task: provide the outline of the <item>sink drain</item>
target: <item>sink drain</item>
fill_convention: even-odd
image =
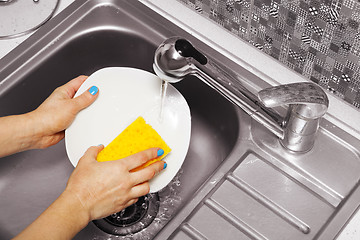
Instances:
[[[125,236],[123,235],[133,234],[138,232],[150,225],[155,218],[157,214],[159,207],[160,203],[158,193],[150,194],[139,198],[136,203],[119,212],[112,214],[109,216],[102,219],[96,220],[93,221],[96,226],[105,232],[111,234]]]

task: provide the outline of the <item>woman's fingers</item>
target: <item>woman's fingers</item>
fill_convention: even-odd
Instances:
[[[151,148],[138,153],[137,153],[123,159],[121,160],[124,161],[129,171],[138,167],[142,165],[150,160],[154,159],[162,155],[164,151],[162,149],[158,148]]]
[[[73,98],[81,86],[86,80],[89,77],[82,75],[74,79],[73,79],[64,85],[58,88],[58,93],[59,91],[63,93],[66,99],[72,99],[72,102],[75,108],[76,112],[78,112],[92,104],[94,102],[98,95],[99,89],[95,86],[90,87],[89,89],[80,95],[75,98]]]
[[[99,145],[97,146],[93,146],[87,149],[87,150],[84,155],[80,160],[85,159],[89,161],[90,159],[91,161],[97,158],[98,153],[102,150],[103,150],[104,146],[103,145]]]
[[[79,111],[87,107],[93,103],[96,99],[98,95],[99,89],[95,86],[93,86],[88,89],[88,90],[84,92],[80,95],[73,99],[74,102],[76,106],[77,111]]]
[[[134,204],[138,201],[138,198],[134,198],[136,199],[132,199],[127,202],[124,206],[124,208],[126,208]]]
[[[150,189],[150,186],[148,182],[144,182],[142,183],[137,185],[132,188],[130,192],[130,196],[133,198],[137,198],[145,195],[149,193]]]
[[[80,87],[85,81],[88,77],[86,76],[82,75],[73,79],[64,85],[62,86],[67,92],[69,98],[73,98],[73,97]]]
[[[131,177],[133,185],[135,186],[142,183],[146,182],[150,180],[156,175],[164,169],[165,169],[167,165],[166,162],[162,161],[158,161],[140,170],[131,173]]]

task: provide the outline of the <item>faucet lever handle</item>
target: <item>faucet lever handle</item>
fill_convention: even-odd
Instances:
[[[328,106],[329,102],[326,94],[323,89],[319,86],[313,83],[305,82],[297,83],[288,84],[266,88],[258,92],[258,97],[261,102],[267,107],[273,107],[285,105],[290,104],[295,104],[299,105],[297,109],[298,114],[302,115],[303,117],[315,119],[321,117],[326,113]]]
[[[314,144],[315,136],[319,127],[319,119],[326,113],[329,102],[326,94],[322,88],[313,83],[304,82],[302,83],[296,83],[267,88],[259,92],[258,95],[259,100],[267,107],[274,107],[289,104],[288,112],[284,124],[284,134],[280,141],[281,144],[288,149],[297,152],[306,152],[310,150]]]

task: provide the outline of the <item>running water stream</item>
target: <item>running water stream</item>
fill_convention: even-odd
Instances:
[[[160,97],[160,108],[159,121],[162,122],[164,109],[164,105],[166,100],[166,95],[168,84],[168,82],[164,80],[161,80]]]

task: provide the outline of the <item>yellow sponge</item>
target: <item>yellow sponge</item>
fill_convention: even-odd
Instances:
[[[158,147],[164,149],[164,154],[159,157],[149,161],[141,166],[131,171],[136,171],[141,169],[157,161],[159,161],[167,155],[171,150],[170,148],[161,137],[150,125],[146,123],[143,117],[139,117],[131,124],[100,152],[97,157],[97,161],[101,162],[121,159],[142,151],[154,147]]]

